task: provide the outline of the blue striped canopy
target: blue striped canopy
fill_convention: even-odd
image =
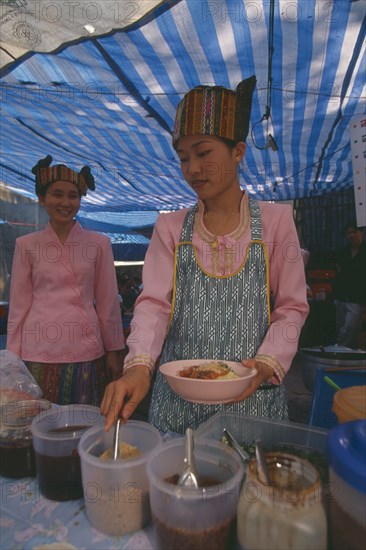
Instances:
[[[342,190],[353,185],[349,127],[352,117],[365,112],[365,55],[364,44],[365,22],[365,2],[355,0],[274,0],[271,91],[269,95],[269,39],[271,35],[270,0],[169,0],[128,28],[66,44],[52,53],[29,53],[4,67],[1,74],[2,100],[2,182],[14,191],[34,197],[34,183],[31,167],[42,157],[51,154],[55,163],[65,163],[77,169],[90,164],[98,188],[84,199],[80,216],[93,213],[103,221],[106,212],[132,212],[138,218],[140,212],[178,209],[194,203],[195,196],[182,178],[179,163],[171,144],[171,133],[176,107],[185,92],[198,84],[221,85],[232,88],[244,78],[256,73],[258,84],[254,95],[251,123],[253,138],[248,136],[246,157],[240,168],[240,182],[249,194],[263,200],[288,200]],[[279,151],[266,147],[268,133],[274,136]],[[260,122],[270,99],[270,117]]]

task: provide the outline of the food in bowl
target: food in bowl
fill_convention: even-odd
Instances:
[[[186,378],[196,379],[211,380],[215,380],[234,379],[239,377],[234,371],[234,370],[225,363],[221,361],[212,361],[198,365],[194,365],[186,368],[179,371],[179,376]]]
[[[238,362],[229,361],[218,359],[213,360],[205,359],[192,359],[175,361],[163,364],[159,368],[161,373],[165,378],[172,390],[185,400],[196,403],[205,404],[212,404],[227,403],[239,397],[249,385],[252,379],[256,374],[256,368],[248,368]],[[186,370],[188,374],[191,368],[211,364],[224,364],[233,371],[234,377],[230,376],[226,378],[214,379],[181,376],[180,372]]]
[[[119,444],[119,455],[120,459],[133,458],[142,455],[138,447],[122,441]],[[105,450],[100,454],[99,458],[105,460],[109,460],[113,458],[113,451],[112,447]]]

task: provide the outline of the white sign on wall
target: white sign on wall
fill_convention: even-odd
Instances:
[[[364,115],[359,115],[352,118],[350,124],[350,134],[353,172],[356,215],[357,223],[358,227],[366,227],[366,114]]]

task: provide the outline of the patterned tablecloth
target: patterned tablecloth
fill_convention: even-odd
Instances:
[[[84,499],[65,502],[52,501],[43,497],[40,493],[37,482],[34,478],[14,479],[0,478],[1,496],[0,519],[0,546],[1,550],[19,549],[26,550],[44,549],[48,548],[56,550],[67,549],[89,550],[94,549],[112,549],[149,550],[154,548],[153,527],[151,523],[142,530],[119,537],[112,537],[105,535],[93,528],[86,517]]]

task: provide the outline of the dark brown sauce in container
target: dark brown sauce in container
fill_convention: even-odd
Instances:
[[[81,476],[80,458],[76,450],[70,456],[50,456],[38,453],[35,453],[37,469],[37,478],[41,492],[45,497],[51,500],[64,501],[76,500],[83,497],[83,493]]]
[[[45,400],[30,399],[26,400],[7,402],[3,403],[0,408],[0,475],[6,477],[14,478],[33,477],[36,475],[36,469],[35,456],[32,441],[32,434],[30,429],[30,425],[34,417],[42,411],[51,408],[51,403]]]
[[[209,528],[203,528],[197,531],[191,531],[177,527],[170,526],[160,521],[157,517],[153,515],[153,519],[156,537],[159,550],[197,550],[201,549],[214,550],[225,550],[232,547],[235,534],[235,524],[234,520],[229,521]]]
[[[64,426],[57,428],[56,428],[49,430],[49,433],[67,433],[74,432],[82,430],[85,430],[91,426],[85,425],[70,425],[68,426]]]
[[[193,531],[170,525],[163,522],[154,515],[153,518],[156,540],[160,550],[194,550],[202,549],[219,550],[225,550],[232,547],[235,539],[235,521],[231,520],[213,527],[199,529]],[[198,479],[199,488],[203,488],[221,484],[224,480],[216,478],[200,475]],[[178,485],[179,474],[178,473],[168,477],[164,481],[173,485]],[[188,490],[196,490],[192,488]]]
[[[83,497],[83,491],[82,487],[80,459],[76,447],[70,454],[65,456],[61,455],[51,456],[37,452],[35,453],[38,475],[37,479],[39,484],[40,489],[43,495],[50,500],[63,501],[77,500]],[[79,425],[74,424],[51,429],[48,433],[55,434],[73,434],[88,429],[88,425]],[[77,447],[78,440],[75,440],[75,446]]]
[[[15,440],[0,437],[0,475],[6,477],[15,478],[32,477],[36,476],[35,458],[31,439]]]
[[[83,493],[81,474],[81,464],[78,452],[78,445],[84,432],[100,420],[100,410],[96,407],[82,404],[61,405],[55,405],[52,410],[48,411],[32,423],[31,428],[36,461],[37,479],[41,494],[46,498],[55,501],[68,501],[82,499]]]
[[[204,487],[208,487],[220,484],[223,481],[211,477],[199,476],[198,480],[198,484],[200,488]],[[175,474],[167,478],[165,478],[165,481],[173,485],[177,485],[178,484],[179,474]]]

